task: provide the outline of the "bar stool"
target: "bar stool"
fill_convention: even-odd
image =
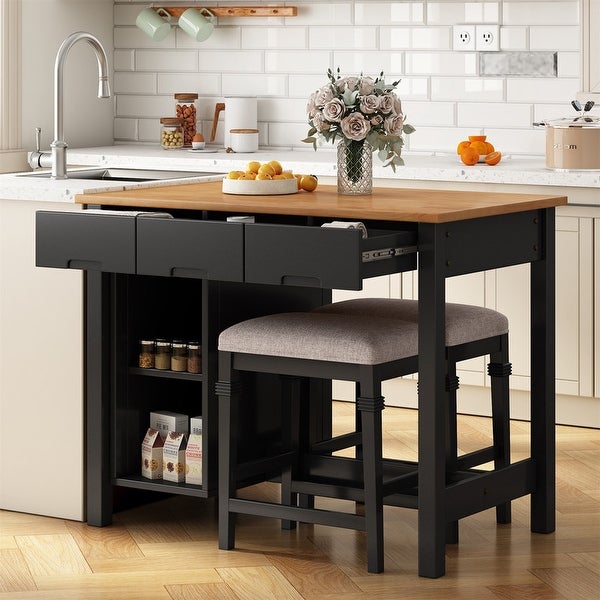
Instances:
[[[418,504],[417,464],[382,458],[382,381],[418,371],[418,324],[413,301],[361,301],[331,304],[307,313],[281,313],[248,320],[229,327],[219,336],[219,374],[217,388],[219,399],[219,548],[228,550],[235,546],[235,515],[239,513],[279,518],[289,528],[296,522],[316,523],[366,531],[368,572],[383,571],[383,503],[417,508]],[[462,476],[464,471],[494,458],[496,468],[508,463],[508,321],[501,313],[477,307],[446,304],[448,393],[447,477]],[[282,445],[266,456],[250,461],[238,461],[237,442],[239,403],[247,402],[241,384],[241,374],[245,371],[286,375],[282,387]],[[460,457],[456,456],[456,361],[490,353],[492,361],[490,370],[493,380],[502,379],[502,383],[492,384],[494,423],[494,446]],[[357,431],[308,446],[301,424],[303,405],[297,378],[341,379],[357,382]],[[271,479],[281,477],[281,504],[237,498],[236,490],[248,484]],[[318,509],[310,502],[297,503],[297,493],[306,498],[317,496],[349,499],[365,503],[364,515]],[[359,459],[331,455],[337,450],[354,446],[361,450]],[[510,508],[507,502],[498,508],[497,521],[510,521]],[[448,523],[450,539],[455,533],[457,523]],[[399,318],[401,308],[406,319]]]

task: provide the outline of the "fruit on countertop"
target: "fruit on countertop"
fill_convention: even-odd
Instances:
[[[471,166],[479,162],[483,162],[490,166],[498,164],[501,159],[501,153],[495,150],[494,145],[487,141],[487,136],[483,135],[476,135],[472,136],[468,136],[468,140],[460,141],[457,147],[457,153],[460,157],[461,161],[466,165]]]
[[[297,179],[298,190],[312,192],[317,188],[318,182],[317,176],[306,174],[295,174],[290,171],[285,171],[280,163],[276,160],[272,160],[264,163],[257,161],[252,161],[247,164],[245,171],[237,170],[233,170],[228,173],[226,178],[236,180],[255,180],[260,181]]]

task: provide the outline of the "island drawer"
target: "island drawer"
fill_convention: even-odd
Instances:
[[[244,232],[242,223],[229,223],[176,218],[170,219],[158,219],[140,216],[137,220],[137,274],[194,278],[241,282],[244,276],[243,253],[243,242]]]
[[[136,273],[136,255],[135,242],[136,218],[134,214],[118,213],[111,211],[74,211],[70,212],[50,211],[36,211],[36,266],[90,270],[121,273]]]
[[[416,269],[417,259],[416,232],[369,229],[368,237],[364,238],[358,229],[349,229],[273,224],[247,224],[245,232],[245,281],[255,283],[358,290],[362,289],[362,280],[371,277]]]

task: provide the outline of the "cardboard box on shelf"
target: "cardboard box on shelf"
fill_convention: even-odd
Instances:
[[[185,452],[187,444],[187,437],[185,433],[173,431],[170,431],[164,441],[163,454],[163,480],[180,483],[185,481]]]
[[[167,436],[168,432],[179,432],[187,434],[189,432],[188,415],[183,414],[170,411],[155,411],[150,413],[150,421],[149,426],[159,431],[163,439]]]
[[[192,433],[189,437],[185,453],[185,482],[189,484],[202,485],[202,434]]]
[[[162,479],[163,465],[163,451],[164,441],[157,429],[149,428],[146,433],[141,447],[142,463],[142,476],[151,479]]]

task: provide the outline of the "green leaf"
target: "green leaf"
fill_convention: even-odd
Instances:
[[[307,143],[314,143],[316,142],[316,138],[314,137],[308,137],[300,141]]]
[[[403,133],[408,134],[410,134],[417,130],[411,125],[409,124],[404,124],[403,129]]]
[[[313,136],[316,132],[317,134],[317,129],[315,127],[311,127],[307,134],[309,136]]]
[[[358,95],[358,91],[355,91],[345,90],[343,94],[342,93],[342,98],[346,106],[353,106],[356,104],[356,100]]]

